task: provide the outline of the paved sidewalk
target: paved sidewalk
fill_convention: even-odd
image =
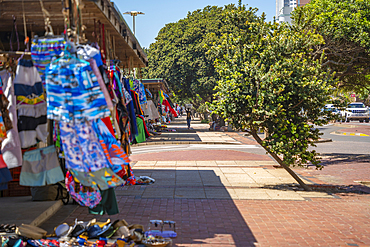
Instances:
[[[275,162],[267,155],[230,150],[197,150],[154,152],[162,145],[156,145],[150,153],[132,155],[132,165],[135,176],[145,175],[153,178],[157,181],[151,185],[140,185],[120,187],[115,190],[120,212],[118,215],[108,216],[89,215],[87,208],[71,205],[64,207],[40,226],[50,232],[60,223],[73,223],[75,219],[88,220],[95,218],[99,221],[124,219],[130,224],[142,224],[146,229],[151,219],[175,220],[178,235],[172,246],[201,247],[235,246],[239,247],[258,246],[370,246],[370,194],[365,190],[370,188],[356,182],[358,180],[369,180],[369,165],[370,161],[368,156],[345,157],[323,156],[325,169],[319,171],[312,169],[293,169],[301,178],[317,190],[309,192],[302,191],[286,171],[280,168],[275,168]],[[175,128],[180,130],[177,137],[171,132],[162,140],[156,142],[172,143],[174,138],[180,139],[191,136],[196,141],[219,138],[224,142],[234,142],[246,145],[257,145],[254,140],[240,132],[210,132],[206,130],[207,126],[194,121],[192,130],[182,129],[183,123],[175,121],[169,128]],[[344,186],[343,190],[331,190],[335,185]]]
[[[200,119],[192,120],[191,130],[187,128],[185,116],[179,118],[175,118],[171,123],[166,125],[167,127],[167,131],[160,132],[160,135],[152,136],[142,143],[132,145],[135,146],[150,145],[173,144],[237,144],[241,143],[231,137],[225,132],[217,132],[209,131],[209,124],[201,123]]]

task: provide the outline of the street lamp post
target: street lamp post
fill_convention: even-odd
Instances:
[[[133,18],[133,33],[135,37],[135,17],[139,14],[145,15],[145,13],[137,11],[128,11],[130,12],[126,12],[122,14],[130,14]]]

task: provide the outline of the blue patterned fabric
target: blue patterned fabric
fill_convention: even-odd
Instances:
[[[52,119],[67,122],[84,122],[95,119],[103,118],[109,116],[110,114],[107,104],[96,77],[93,72],[88,62],[74,58],[66,60],[62,58],[51,64],[46,75],[47,105],[47,115],[49,119]]]
[[[132,140],[137,136],[139,132],[138,131],[136,119],[134,105],[133,100],[131,100],[127,106],[129,112],[131,132],[130,137],[130,141],[134,141]],[[130,83],[129,79],[123,79],[122,81],[126,90],[127,90],[131,97],[132,99],[132,97],[130,89]]]
[[[60,122],[60,133],[63,149],[65,154],[66,166],[67,169],[73,169],[80,172],[94,172],[104,168],[110,167],[106,158],[103,150],[96,133],[93,128],[90,122],[75,124]]]
[[[54,38],[41,38],[33,40],[31,48],[31,54],[32,60],[35,66],[39,73],[43,83],[45,83],[45,73],[53,57],[58,56],[65,50],[66,43],[64,37],[58,37]]]
[[[146,94],[145,93],[145,89],[144,85],[140,82],[139,83],[139,93],[138,91],[139,96],[139,100],[140,104],[146,104],[147,102]]]
[[[130,94],[126,89],[126,88],[123,87],[123,89],[126,101],[125,103],[126,107],[132,100],[132,98]]]

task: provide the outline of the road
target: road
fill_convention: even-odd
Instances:
[[[317,144],[317,147],[313,148],[319,153],[324,154],[334,153],[339,154],[370,154],[370,137],[366,136],[347,136],[341,135],[331,134],[332,132],[341,130],[346,127],[330,125],[326,125],[319,128],[323,134],[322,138],[328,138],[332,139],[332,142],[320,143]],[[369,126],[370,124],[363,123],[363,125]]]
[[[347,136],[331,134],[333,132],[345,128],[340,126],[336,126],[332,125],[321,126],[319,129],[323,134],[322,138],[328,139],[332,139],[333,142],[318,143],[317,147],[313,148],[319,153],[325,154],[326,153],[355,154],[370,154],[370,150],[369,145],[370,141],[370,137],[362,136]],[[264,149],[258,145],[241,145],[235,144],[219,145],[209,144],[211,145],[199,144],[178,144],[174,145],[151,145],[132,147],[132,155],[156,152],[181,151],[188,150],[232,150],[251,153],[264,155],[265,153]],[[365,123],[363,125],[370,125]]]

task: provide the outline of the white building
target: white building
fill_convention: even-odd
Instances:
[[[279,23],[282,22],[286,22],[291,23],[291,12],[298,6],[302,6],[308,3],[310,1],[308,0],[276,0],[276,19]]]

